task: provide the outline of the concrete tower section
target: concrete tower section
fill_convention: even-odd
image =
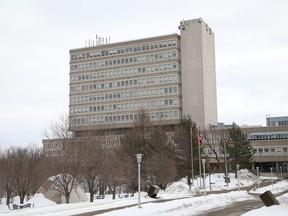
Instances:
[[[210,27],[200,18],[198,19],[180,21],[180,30],[181,70],[182,98],[182,111],[184,116],[190,116],[195,123],[202,128],[206,128],[211,124],[217,123],[217,100],[216,83],[215,60],[215,49],[214,34]]]

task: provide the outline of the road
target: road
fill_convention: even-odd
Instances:
[[[208,211],[210,212],[204,212],[200,214],[197,215],[200,216],[239,216],[251,210],[259,208],[263,206],[264,205],[262,201],[261,201],[259,197],[254,197],[257,199],[253,200],[249,200],[235,203],[231,205],[216,209],[210,210]]]
[[[203,213],[196,215],[199,216],[239,216],[247,212],[261,207],[265,205],[264,204],[260,198],[258,193],[257,195],[252,194],[250,194],[254,196],[255,200],[248,200],[240,202],[235,203],[228,206],[223,207],[210,210],[206,212],[201,212]],[[270,185],[272,181],[262,181],[264,182],[260,183],[260,187],[264,187]],[[241,188],[241,190],[246,189],[244,190],[250,191],[255,186],[248,186],[250,187]],[[287,192],[288,192],[288,190],[276,195],[279,196]]]
[[[239,216],[244,213],[254,209],[261,208],[259,207],[265,206],[259,197],[259,195],[255,195],[255,200],[248,200],[240,202],[235,203],[225,207],[213,209],[206,212],[202,212],[201,214],[198,214],[198,216]],[[90,212],[80,214],[77,216],[91,216],[101,214],[112,211],[117,210],[123,209],[129,207],[137,206],[137,204],[133,205],[126,206],[120,207],[118,207],[106,209]],[[229,192],[231,191],[207,191],[207,194],[213,194],[218,193]],[[266,186],[272,183],[269,181],[265,182],[263,182],[259,185],[262,187]],[[160,200],[156,200],[152,202],[167,202],[175,199]],[[255,186],[248,186],[250,187],[241,188],[241,190],[245,190],[249,191]],[[288,192],[288,189],[287,191],[286,191],[280,194],[282,194],[286,192]],[[202,194],[197,195],[200,196],[204,194]]]

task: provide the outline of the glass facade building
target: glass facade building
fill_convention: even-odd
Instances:
[[[288,126],[288,116],[278,117],[272,117],[268,116],[270,117],[266,117],[266,125],[269,126]]]

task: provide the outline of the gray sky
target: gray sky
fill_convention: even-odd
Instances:
[[[266,115],[277,116],[288,116],[288,0],[204,0],[200,1],[188,0],[101,0],[0,0],[0,56],[1,66],[0,73],[1,77],[0,92],[1,96],[0,109],[0,146],[23,145],[34,143],[40,146],[43,132],[52,121],[57,121],[62,114],[68,113],[69,77],[69,49],[85,47],[85,40],[91,39],[98,35],[104,37],[111,37],[111,42],[116,42],[167,34],[178,32],[179,22],[183,19],[201,18],[211,27],[215,34],[218,111],[218,121],[228,124],[235,122],[240,125],[246,124],[253,125],[265,125]]]

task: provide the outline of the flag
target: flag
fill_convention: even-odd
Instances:
[[[223,137],[224,144],[227,144],[228,142],[228,137],[226,133],[225,134],[224,132]]]
[[[202,134],[199,126],[198,133],[198,137],[199,145],[202,145],[203,143]]]

